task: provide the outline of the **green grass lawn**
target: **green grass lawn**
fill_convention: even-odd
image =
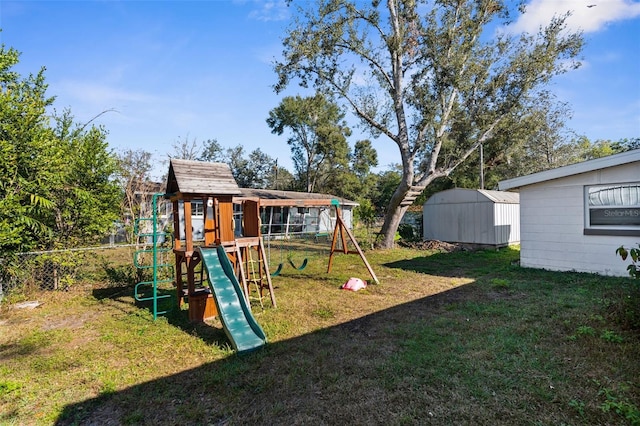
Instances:
[[[302,272],[287,266],[274,280],[278,309],[254,303],[254,314],[271,342],[260,351],[244,356],[234,355],[218,320],[196,325],[188,323],[186,311],[176,311],[154,322],[149,309],[134,302],[132,285],[113,277],[131,277],[126,266],[98,262],[105,271],[93,271],[98,281],[79,284],[66,292],[48,292],[29,296],[42,304],[34,309],[14,309],[4,303],[0,317],[0,424],[143,424],[154,425],[335,424],[632,425],[640,425],[640,283],[624,278],[610,278],[578,273],[555,273],[518,267],[519,250],[441,253],[402,248],[366,253],[381,283],[356,293],[338,289],[350,276],[371,280],[361,260],[355,255],[336,255],[331,273],[327,275],[327,251],[293,251],[298,264],[304,255],[310,259]]]

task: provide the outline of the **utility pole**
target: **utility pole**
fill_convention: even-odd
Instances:
[[[276,157],[275,164],[275,188],[273,189],[277,190],[278,180],[278,160]]]
[[[483,162],[484,164],[483,155],[483,147],[482,142],[479,147],[480,149],[480,189],[484,190],[484,173]]]

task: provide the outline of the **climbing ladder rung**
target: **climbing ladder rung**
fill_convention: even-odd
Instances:
[[[145,301],[154,300],[154,296],[141,297],[137,295],[135,297],[136,302],[137,301]],[[159,295],[155,296],[155,299],[158,300],[163,299],[170,298],[173,296],[168,294],[166,295]],[[167,311],[163,312],[166,313],[166,312]],[[158,314],[160,313],[159,311]]]
[[[139,288],[141,286],[153,286],[155,281],[144,281],[136,284],[134,291],[134,296],[135,300],[140,301],[144,301],[153,300],[154,296],[139,296],[140,293]],[[170,294],[165,295],[156,295],[155,298],[159,299],[169,298],[173,296]],[[174,280],[157,280],[155,284],[168,283],[172,283]]]
[[[145,249],[143,250],[139,250],[135,251],[133,256],[134,266],[141,269],[148,268],[152,268],[154,265],[146,265],[142,264],[139,260],[140,255],[149,254],[153,256],[154,250],[152,249]],[[158,254],[167,253],[171,252],[173,250],[164,248],[162,249],[155,249],[156,257]],[[167,264],[164,263],[156,266],[163,266]]]
[[[171,236],[171,234],[167,233],[157,233],[155,234],[152,232],[148,233],[136,233],[135,235],[138,237],[151,237],[156,236],[156,241],[157,241],[161,238],[159,237],[164,237],[166,241],[170,240]]]
[[[172,252],[172,248],[156,248],[155,252],[158,253],[167,253]],[[137,255],[138,254],[148,253],[153,254],[154,250],[152,249],[143,249],[141,250],[136,250],[135,254]]]
[[[164,264],[160,264],[156,265],[156,268],[172,268],[175,266],[172,264],[166,263]],[[136,268],[141,269],[151,269],[155,266],[151,265],[141,265],[135,264]]]

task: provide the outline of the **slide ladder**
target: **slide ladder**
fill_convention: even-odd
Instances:
[[[255,319],[245,295],[223,246],[220,245],[214,248],[207,248],[199,247],[195,249],[199,251],[203,267],[206,271],[213,298],[225,333],[229,339],[234,349],[239,353],[247,353],[263,347],[267,341],[265,333]]]

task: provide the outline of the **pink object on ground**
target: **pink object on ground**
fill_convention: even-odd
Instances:
[[[366,288],[367,285],[366,282],[359,278],[354,278],[352,277],[346,282],[341,286],[341,289],[356,291]]]

